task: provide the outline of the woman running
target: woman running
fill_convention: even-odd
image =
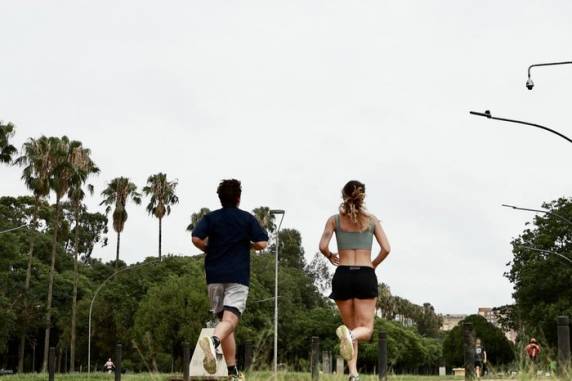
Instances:
[[[365,192],[365,185],[358,181],[349,181],[342,190],[342,197],[343,201],[339,208],[339,214],[328,218],[320,243],[319,249],[337,269],[332,280],[332,291],[330,298],[334,299],[340,312],[343,324],[337,328],[336,333],[340,341],[340,354],[347,361],[350,374],[349,381],[359,381],[357,366],[358,341],[367,341],[372,337],[378,289],[378,284],[375,269],[387,256],[390,252],[390,245],[379,221],[375,216],[367,212],[364,206]],[[381,247],[379,254],[372,260],[371,255],[373,235]],[[329,244],[335,231],[338,253],[329,252]]]

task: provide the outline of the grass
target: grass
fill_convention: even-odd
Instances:
[[[73,373],[71,374],[56,374],[55,380],[74,381],[114,381],[114,374],[92,373],[89,378],[86,373]],[[122,381],[167,381],[173,379],[182,379],[181,373],[172,375],[163,373],[159,374],[140,373],[138,374],[126,374],[122,375]],[[395,375],[389,377],[388,381],[450,381],[452,380],[463,381],[464,377],[445,376],[447,377],[431,376]],[[48,378],[47,374],[42,374],[29,374],[0,376],[1,381],[46,381]],[[308,373],[283,373],[279,373],[278,381],[311,381],[311,375]],[[273,381],[272,372],[255,372],[246,375],[247,381]],[[321,374],[319,380],[322,381],[347,381],[347,375],[343,376],[327,375]],[[524,375],[516,378],[508,378],[504,380],[527,381],[533,381],[556,380],[556,378],[530,378]],[[374,375],[360,375],[361,381],[376,381],[379,379]],[[490,378],[483,378],[483,381],[494,381]]]
[[[56,374],[55,380],[76,381],[114,381],[114,374],[92,373],[89,378],[86,373],[73,373],[71,374]],[[171,375],[167,374],[155,374],[141,373],[139,374],[128,374],[122,375],[122,381],[166,381],[172,378],[182,378],[180,374]],[[446,377],[430,376],[391,376],[388,381],[434,381],[463,380],[463,378],[450,376]],[[48,379],[47,374],[35,374],[13,375],[0,377],[4,381],[45,381]],[[278,381],[311,381],[311,375],[308,373],[279,373]],[[246,375],[247,381],[268,381],[273,380],[272,372],[254,372]],[[346,381],[348,376],[320,375],[319,381]],[[363,375],[359,377],[363,381],[378,381],[377,376],[369,375]]]

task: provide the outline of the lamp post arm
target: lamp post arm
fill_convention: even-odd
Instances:
[[[25,227],[29,225],[21,225],[21,226],[9,229],[2,231],[0,231],[0,234],[9,232],[17,230]]]
[[[572,263],[572,259],[569,258],[557,252],[549,250],[540,249],[528,246],[522,245],[518,245],[516,246],[524,248],[526,249],[543,253],[548,254],[553,254],[558,256],[566,260],[571,263]]]
[[[562,62],[546,63],[534,64],[529,66],[528,69],[528,78],[532,77],[531,76],[531,70],[533,67],[550,66],[561,65],[568,64],[572,64],[572,61],[564,61]]]
[[[470,114],[485,117],[491,119],[508,122],[526,125],[531,126],[542,129],[557,135],[561,137],[571,143],[572,143],[572,139],[571,139],[564,135],[552,129],[538,124],[532,123],[516,120],[505,118],[494,117],[488,112],[482,113],[471,111],[470,110]]]
[[[572,221],[560,215],[550,211],[537,209],[526,208],[514,206],[512,205],[502,204],[501,206],[510,208],[518,210],[528,211],[535,212],[543,213],[554,216],[572,225]]]

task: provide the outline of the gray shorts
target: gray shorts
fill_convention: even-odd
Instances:
[[[227,310],[234,313],[239,317],[244,312],[249,291],[249,287],[238,283],[213,283],[208,285],[208,295],[212,313],[221,318],[223,312]]]

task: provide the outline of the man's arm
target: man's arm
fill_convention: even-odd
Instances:
[[[207,252],[208,242],[208,237],[207,237],[204,239],[198,238],[200,237],[193,236],[192,238],[192,242],[194,245],[196,247],[205,253]]]
[[[251,248],[255,250],[262,250],[266,249],[268,245],[268,241],[259,241],[257,242],[252,242],[251,244]]]

